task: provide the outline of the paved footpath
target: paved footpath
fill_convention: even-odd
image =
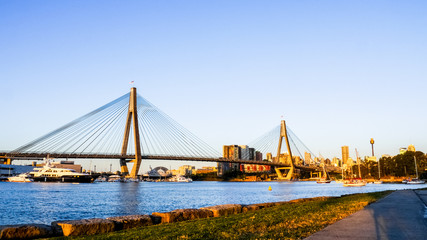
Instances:
[[[427,239],[427,190],[403,190],[396,191],[386,197],[343,219],[310,236],[305,239],[312,240],[349,239],[377,239],[402,240],[406,239],[415,240],[423,240]]]

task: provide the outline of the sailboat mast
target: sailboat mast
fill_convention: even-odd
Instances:
[[[355,149],[356,153],[356,157],[358,166],[359,176],[361,178],[362,178],[361,174],[360,163],[358,155],[357,148]]]
[[[416,179],[418,179],[418,175],[417,166],[416,157],[414,156],[415,167],[416,173]]]

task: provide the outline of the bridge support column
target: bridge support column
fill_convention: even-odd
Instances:
[[[128,175],[129,173],[127,165],[126,159],[122,159],[124,158],[120,159],[120,165],[121,173]]]
[[[280,162],[280,158],[281,148],[283,138],[285,138],[285,140],[289,156],[290,167],[279,168],[275,168],[276,172],[278,176],[278,180],[291,180],[295,177],[294,174],[295,167],[293,163],[293,159],[292,154],[290,147],[285,121],[283,119],[281,122],[280,136],[279,140],[279,144],[276,158],[278,162]],[[289,170],[284,177],[284,172],[280,171],[282,170]]]
[[[278,180],[287,180],[289,181],[293,179],[294,175],[294,167],[285,167],[281,168],[275,168],[275,170],[278,176]],[[285,171],[288,170],[287,172]]]
[[[0,163],[6,164],[7,165],[11,165],[12,163],[12,158],[10,158],[6,156],[0,156]]]
[[[141,153],[140,138],[138,125],[137,104],[137,97],[136,88],[131,88],[129,100],[129,105],[124,136],[121,154],[126,155],[129,138],[131,125],[133,126],[133,130],[135,150],[135,157],[132,161],[134,164],[131,171],[130,176],[126,163],[126,159],[120,159],[121,170],[123,174],[128,175],[133,178],[137,177],[142,160]]]
[[[322,172],[320,171],[310,171],[310,178],[322,178]]]

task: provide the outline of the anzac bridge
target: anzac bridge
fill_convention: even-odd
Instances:
[[[294,177],[294,172],[298,169],[303,169],[309,171],[319,171],[320,167],[315,165],[295,164],[292,154],[291,145],[301,154],[296,142],[303,143],[290,130],[282,119],[280,125],[254,142],[253,146],[264,151],[268,151],[278,154],[270,161],[259,161],[240,159],[228,159],[223,157],[211,147],[160,110],[144,98],[137,94],[136,88],[131,88],[130,92],[103,106],[49,133],[12,151],[0,153],[0,158],[10,164],[12,160],[32,160],[47,158],[86,159],[116,159],[120,161],[121,171],[131,177],[137,177],[143,159],[158,160],[197,161],[268,165],[274,167],[279,179],[289,180]],[[288,154],[282,154],[282,144],[286,149]],[[131,171],[128,170],[128,163],[133,163]]]

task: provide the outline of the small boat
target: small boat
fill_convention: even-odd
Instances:
[[[382,184],[384,182],[380,180],[372,182],[375,184]]]
[[[326,171],[324,164],[323,166],[323,177],[316,181],[318,184],[322,184],[331,183],[331,181],[327,172]]]
[[[357,187],[366,186],[367,182],[365,180],[359,179],[351,179],[349,180],[345,180],[343,184],[344,187]]]
[[[192,182],[192,179],[191,178],[187,178],[183,176],[176,176],[174,177],[173,177],[169,180],[172,182]]]
[[[123,182],[139,182],[139,179],[135,178],[125,178],[124,177]]]
[[[107,178],[102,176],[100,176],[93,181],[95,182],[107,182]]]
[[[410,180],[405,183],[408,184],[423,184],[426,182],[424,180],[416,179],[410,179]]]
[[[343,184],[344,187],[357,187],[366,186],[367,182],[367,181],[362,179],[361,176],[360,162],[359,159],[357,149],[356,150],[356,156],[359,172],[359,176],[360,178],[351,179],[347,180],[344,181]]]
[[[407,180],[406,183],[407,184],[424,184],[425,182],[425,181],[418,179],[418,175],[417,164],[416,157],[414,156],[415,167],[416,173],[416,178]]]
[[[325,178],[323,178],[319,179],[318,181],[315,181],[319,184],[331,183],[331,180],[329,180]]]
[[[123,182],[123,180],[121,176],[119,175],[111,175],[109,176],[107,181],[110,182]]]
[[[34,180],[29,177],[31,176],[27,175],[29,174],[24,173],[20,174],[16,176],[9,177],[6,179],[10,182],[33,182]]]

